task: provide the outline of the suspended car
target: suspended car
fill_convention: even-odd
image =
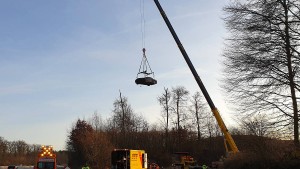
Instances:
[[[143,56],[137,77],[135,81],[136,84],[141,85],[146,85],[148,86],[157,84],[157,80],[154,79],[154,73],[151,68],[149,63],[145,54],[145,48],[143,48]]]
[[[135,83],[141,85],[145,85],[149,86],[152,85],[157,84],[157,80],[156,80],[151,77],[144,77],[140,78],[137,78],[135,81]]]

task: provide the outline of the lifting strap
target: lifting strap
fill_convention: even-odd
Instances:
[[[143,49],[143,55],[140,67],[139,66],[139,71],[137,75],[137,79],[139,75],[141,74],[145,75],[143,76],[146,77],[152,74],[154,78],[154,72],[152,70],[148,61],[145,53],[146,49],[144,47]],[[151,72],[148,72],[148,68],[150,71]]]

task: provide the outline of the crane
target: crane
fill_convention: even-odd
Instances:
[[[158,0],[154,0],[155,3],[168,28],[177,44],[177,45],[183,56],[193,75],[205,98],[208,103],[215,118],[225,138],[225,146],[227,153],[231,152],[234,154],[238,153],[239,151],[234,141],[225,124],[218,110],[214,104],[206,89],[199,76],[187,54],[177,35],[170,22],[166,14],[160,4]],[[231,150],[228,150],[227,146],[227,142],[229,146]]]

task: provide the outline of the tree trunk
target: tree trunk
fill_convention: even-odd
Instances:
[[[284,8],[285,12],[285,22],[284,20],[285,28],[285,40],[286,42],[285,47],[287,56],[288,68],[288,72],[290,89],[293,107],[293,111],[294,129],[294,144],[298,147],[300,147],[299,140],[299,124],[298,111],[296,95],[295,90],[294,73],[292,67],[292,57],[290,41],[289,28],[288,8],[286,1],[285,0],[282,4]]]

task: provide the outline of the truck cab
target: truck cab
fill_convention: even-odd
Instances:
[[[37,162],[35,168],[36,169],[57,169],[56,164],[57,166],[56,159],[56,154],[53,153],[53,147],[51,146],[42,146],[38,155]]]

